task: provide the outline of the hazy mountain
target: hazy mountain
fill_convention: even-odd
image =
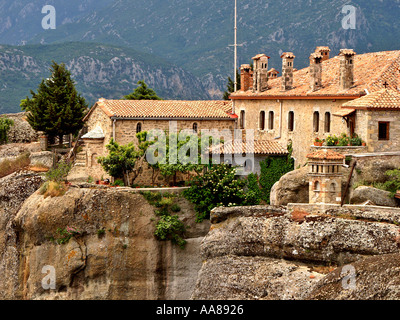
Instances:
[[[73,24],[66,24],[57,28],[56,32],[43,32],[34,41],[57,42],[68,40],[95,41],[132,47],[142,51],[150,52],[168,59],[200,77],[208,85],[209,89],[222,89],[226,82],[227,75],[232,74],[233,60],[233,50],[227,46],[233,42],[233,1],[219,0],[152,0],[144,2],[137,0],[120,0],[107,7],[90,13]],[[340,48],[349,47],[360,53],[385,50],[399,49],[398,39],[400,34],[400,26],[397,22],[400,12],[399,0],[372,1],[358,0],[349,2],[348,0],[294,0],[290,1],[278,0],[238,0],[238,41],[244,45],[239,49],[240,63],[248,63],[252,56],[258,53],[266,53],[271,56],[271,65],[280,70],[280,55],[281,51],[294,51],[297,57],[296,62],[297,67],[305,67],[308,63],[308,57],[317,45],[330,45],[334,54],[338,54]],[[357,30],[343,30],[342,21],[346,14],[342,13],[343,6],[349,4],[356,7]]]
[[[209,99],[205,89],[195,76],[157,57],[140,53],[135,50],[91,43],[64,43],[64,44],[19,46],[0,46],[0,113],[20,112],[20,100],[30,95],[30,89],[36,91],[41,80],[50,76],[49,68],[53,59],[58,63],[64,62],[72,74],[72,78],[76,81],[78,91],[92,104],[101,97],[114,99],[118,99],[132,92],[138,81],[144,79],[148,85],[156,90],[159,96],[168,99]]]
[[[60,43],[66,41],[90,41],[134,48],[138,50],[155,54],[172,62],[199,77],[210,93],[220,98],[220,90],[224,89],[227,76],[233,74],[233,50],[229,46],[233,41],[233,0],[151,0],[145,1],[133,0],[95,1],[53,1],[57,12],[57,30],[40,30],[41,19],[44,15],[40,13],[41,5],[35,7],[34,15],[18,14],[18,20],[12,19],[16,14],[12,9],[0,10],[0,21],[16,21],[6,32],[0,33],[0,42],[19,44],[28,37],[27,26],[28,21],[36,27],[28,32],[37,36],[31,38],[30,43]],[[293,51],[297,57],[295,63],[297,68],[308,66],[308,57],[317,45],[330,45],[333,54],[337,54],[340,48],[346,47],[355,49],[359,53],[387,50],[399,49],[400,26],[397,21],[400,14],[400,0],[383,0],[375,1],[355,0],[351,1],[345,0],[238,0],[238,42],[244,45],[239,48],[239,63],[248,63],[250,58],[258,53],[265,53],[271,56],[271,66],[279,70],[281,65],[280,56],[281,51]],[[346,30],[342,28],[342,21],[346,14],[341,11],[346,4],[356,6],[357,25],[355,30]],[[0,3],[17,4],[31,2],[25,1],[0,0]],[[80,3],[84,4],[84,10],[80,10]]]

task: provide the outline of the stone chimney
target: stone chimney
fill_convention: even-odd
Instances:
[[[253,62],[253,92],[263,92],[267,90],[268,90],[268,60],[271,58],[264,54],[260,54],[252,58]]]
[[[252,75],[251,66],[248,64],[245,64],[241,65],[241,90],[243,91],[247,91],[251,89],[252,87],[252,80],[253,82]]]
[[[319,53],[312,53],[310,56],[310,90],[314,92],[315,91],[316,91],[322,87],[322,66],[323,56]]]
[[[289,90],[293,88],[293,63],[295,56],[292,52],[287,52],[282,54],[281,59],[282,57],[282,78],[281,91],[285,91]]]
[[[268,78],[271,79],[276,79],[279,73],[280,72],[275,69],[273,68],[269,70],[268,73]]]
[[[315,51],[315,53],[320,53],[322,56],[322,62],[330,59],[330,51],[331,51],[329,47],[327,46],[318,46]]]
[[[350,89],[353,86],[354,82],[354,56],[357,54],[351,49],[341,49],[339,56],[340,58],[340,89],[341,91]]]

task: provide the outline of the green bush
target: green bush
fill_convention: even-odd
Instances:
[[[55,182],[60,183],[64,181],[68,175],[68,174],[71,169],[71,165],[68,164],[63,162],[61,162],[57,164],[55,168],[50,169],[45,175],[47,180]]]
[[[12,126],[14,125],[14,121],[5,117],[0,117],[0,144],[3,144],[8,142],[8,132],[11,127]]]
[[[197,215],[196,221],[200,222],[205,219],[209,219],[211,210],[216,207],[224,206],[228,207],[242,205],[246,202],[246,194],[243,189],[246,185],[246,180],[236,178],[236,169],[224,164],[213,166],[210,171],[201,176],[196,177],[192,180],[192,184],[190,188],[184,191],[183,196],[194,204]]]
[[[261,197],[266,203],[270,204],[270,193],[272,188],[275,183],[279,181],[282,176],[294,170],[294,159],[292,159],[292,155],[293,149],[291,144],[289,143],[288,148],[289,153],[287,157],[270,157],[260,163],[261,169],[260,179],[261,191]]]
[[[156,226],[155,235],[157,239],[162,241],[171,240],[175,244],[179,245],[179,247],[183,249],[185,247],[186,241],[182,238],[185,231],[185,227],[184,225],[177,215],[172,216],[170,215],[166,215],[161,217]]]
[[[258,176],[256,174],[252,173],[247,177],[246,199],[245,204],[248,205],[258,205],[261,203],[262,199],[262,194],[258,180]]]

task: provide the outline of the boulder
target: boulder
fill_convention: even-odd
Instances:
[[[286,205],[290,203],[309,203],[309,180],[308,176],[309,168],[304,166],[303,168],[295,170],[286,174],[275,184],[271,190],[270,201],[272,205],[279,206]]]
[[[304,298],[308,300],[400,300],[400,254],[385,255],[370,257],[356,262],[350,265],[344,266],[337,269],[318,282],[311,292]]]
[[[6,114],[2,115],[14,121],[14,126],[11,127],[8,133],[8,137],[9,143],[28,143],[33,142],[38,140],[39,134],[38,132],[34,131],[26,119],[26,112],[11,114]]]
[[[33,166],[38,165],[43,165],[48,168],[51,168],[53,164],[53,153],[49,151],[41,151],[43,152],[39,152],[31,153],[30,156],[31,165]]]
[[[374,205],[378,206],[393,207],[397,207],[398,203],[396,199],[392,197],[390,192],[366,186],[361,186],[354,190],[351,197],[350,202],[352,204],[360,204],[364,203],[368,201],[372,202]]]

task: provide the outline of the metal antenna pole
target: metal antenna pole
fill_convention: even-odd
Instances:
[[[237,90],[237,67],[237,26],[237,0],[235,0],[235,5],[234,16],[235,14],[234,21],[234,92],[238,91]]]

